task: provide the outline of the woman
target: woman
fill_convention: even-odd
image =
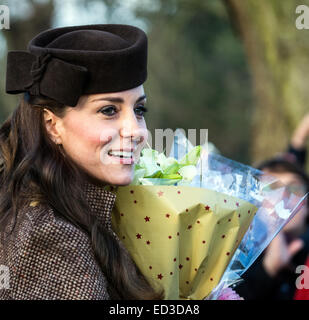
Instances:
[[[144,117],[146,99],[143,88],[147,73],[147,38],[143,31],[131,26],[121,25],[90,25],[51,29],[37,35],[28,45],[28,51],[12,51],[8,53],[6,91],[11,94],[24,93],[19,105],[10,118],[5,121],[0,130],[0,151],[2,159],[0,204],[0,219],[1,237],[0,264],[9,268],[9,288],[0,289],[0,299],[163,299],[163,292],[156,292],[141,274],[111,228],[111,212],[116,196],[105,189],[105,185],[127,185],[132,181],[134,166],[147,139],[146,123]]]

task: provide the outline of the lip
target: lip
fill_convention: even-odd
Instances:
[[[135,162],[135,161],[133,157],[129,158],[121,158],[116,156],[108,155],[110,157],[116,160],[117,158],[117,161],[115,162],[122,164],[134,164]]]
[[[119,161],[121,164],[133,164],[135,163],[134,158],[120,158]]]

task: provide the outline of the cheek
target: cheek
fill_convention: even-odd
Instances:
[[[89,143],[90,145],[99,143],[100,141],[100,129],[95,123],[88,121],[85,118],[81,119],[83,117],[71,117],[64,123],[65,125],[65,139],[66,141],[70,141],[70,143],[74,143],[78,144],[82,142]]]
[[[105,143],[101,139],[101,131],[100,126],[92,122],[83,120],[84,121],[77,121],[77,119],[69,119],[71,120],[66,122],[65,133],[63,141],[63,146],[67,153],[72,156],[72,158],[79,162],[81,164],[85,162],[91,163],[94,161],[94,157],[97,157],[97,150]],[[91,125],[88,124],[91,123]]]

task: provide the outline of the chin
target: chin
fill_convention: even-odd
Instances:
[[[98,184],[120,186],[124,186],[128,185],[133,181],[134,175],[134,171],[132,170],[124,172],[118,172],[109,168],[109,170],[104,170],[108,172],[108,174],[99,174],[103,172],[85,172],[86,176],[87,179],[91,182]]]
[[[115,185],[120,186],[125,186],[129,185],[132,181],[132,179],[128,180],[125,180],[117,181],[111,184]]]
[[[115,177],[112,179],[111,179],[110,183],[111,185],[124,186],[129,185],[132,181],[133,179],[131,175],[129,176],[123,176]]]

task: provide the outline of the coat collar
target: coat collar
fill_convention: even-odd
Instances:
[[[95,215],[100,225],[101,223],[105,228],[110,231],[112,230],[111,226],[112,212],[116,198],[116,194],[108,190],[114,190],[114,187],[110,186],[101,186],[91,182],[85,182],[83,186],[84,195],[93,215]],[[31,201],[29,205],[32,207],[36,207],[39,203],[39,201]]]
[[[116,198],[116,194],[112,192],[107,190],[107,186],[99,186],[93,183],[85,182],[84,187],[85,197],[90,207],[92,212],[97,218],[100,224],[102,224],[108,229],[106,230],[111,230],[111,219],[112,211]]]

